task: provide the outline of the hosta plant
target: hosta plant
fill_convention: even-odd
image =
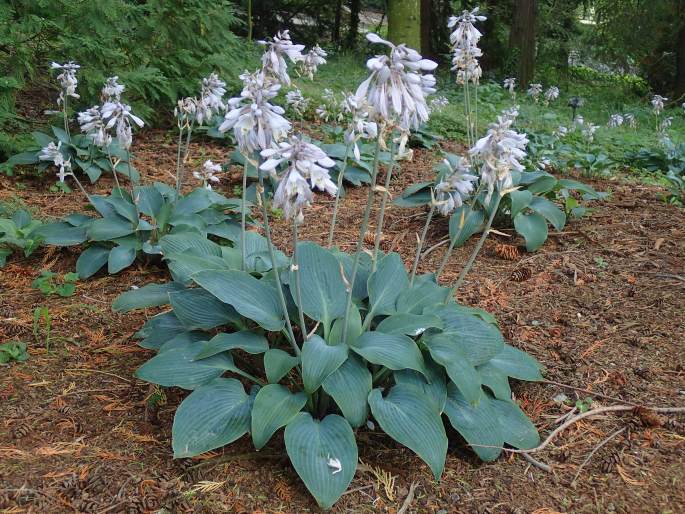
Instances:
[[[4,266],[8,257],[16,250],[21,250],[26,257],[32,254],[35,250],[42,242],[42,237],[36,233],[36,229],[42,225],[42,221],[33,219],[30,213],[24,209],[19,209],[14,212],[10,218],[0,218],[0,268]]]
[[[451,297],[450,290],[437,284],[431,274],[417,276],[412,285],[399,254],[381,255],[374,272],[369,255],[362,253],[354,282],[353,256],[303,241],[297,245],[297,262],[279,252],[275,258],[288,308],[285,315],[279,302],[272,260],[265,251],[267,242],[259,235],[250,232],[247,269],[240,272],[240,251],[205,241],[201,246],[170,234],[160,240],[175,281],[149,285],[122,294],[112,307],[119,312],[169,304],[170,309],[151,318],[139,332],[140,345],[158,353],[136,371],[138,377],[154,384],[179,387],[191,391],[177,409],[172,430],[172,444],[175,458],[191,457],[221,447],[248,434],[259,451],[283,428],[285,449],[297,473],[322,508],[330,508],[352,482],[358,461],[356,433],[374,426],[421,457],[437,480],[442,475],[448,446],[447,423],[456,429],[482,460],[495,460],[505,444],[526,449],[538,444],[537,430],[512,399],[509,379],[541,380],[540,366],[534,358],[506,343],[493,318],[483,311],[458,304]],[[349,314],[345,325],[349,284],[353,282]],[[293,339],[286,327],[296,326]]]
[[[209,236],[231,240],[237,237],[239,228],[234,211],[240,207],[240,200],[229,199],[209,189],[199,187],[186,195],[177,195],[175,189],[161,182],[150,185],[133,187],[134,202],[129,192],[122,189],[116,189],[108,196],[88,195],[91,205],[100,216],[92,216],[76,213],[67,216],[60,221],[45,224],[34,231],[48,245],[63,246],[88,245],[77,261],[76,270],[81,279],[90,277],[106,265],[109,273],[114,274],[130,266],[139,255],[162,256],[161,238],[168,234],[193,234],[204,240]]]
[[[572,179],[559,179],[543,170],[534,171],[512,172],[512,182],[516,190],[511,191],[500,203],[495,218],[495,226],[512,226],[524,238],[527,251],[536,251],[548,238],[548,224],[561,231],[566,223],[568,216],[581,217],[587,210],[580,202],[603,198],[604,194],[596,191],[591,186]],[[450,213],[449,231],[451,239],[455,240],[455,246],[460,246],[474,234],[482,230],[490,214],[492,204],[485,202],[486,191],[481,192]],[[431,193],[449,168],[446,162],[442,162],[435,167],[436,181],[418,183],[409,187],[395,200],[395,204],[402,207],[415,207],[431,204]],[[446,154],[445,159],[452,164],[461,158],[452,154]]]

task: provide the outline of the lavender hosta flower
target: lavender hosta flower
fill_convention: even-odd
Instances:
[[[94,145],[101,148],[109,146],[111,143],[112,139],[111,135],[107,132],[100,110],[99,106],[94,106],[84,111],[79,113],[77,118],[81,131],[90,139],[91,139]]]
[[[125,89],[124,85],[118,83],[118,76],[113,76],[108,78],[107,78],[105,83],[101,91],[101,100],[104,102],[108,102],[112,101],[116,102],[120,101],[121,96]]]
[[[287,71],[286,55],[294,64],[305,59],[301,52],[304,48],[304,45],[296,45],[292,43],[288,30],[279,31],[272,41],[258,41],[267,48],[262,57],[262,64],[264,72],[271,75],[285,85],[290,85],[291,81]]]
[[[429,119],[429,109],[426,102],[426,96],[435,92],[434,86],[436,81],[433,75],[421,73],[435,69],[437,63],[427,59],[423,59],[419,53],[403,45],[397,46],[370,32],[366,37],[370,42],[383,44],[391,48],[390,55],[377,55],[367,61],[367,68],[371,71],[370,75],[357,89],[356,96],[365,99],[379,120],[389,124],[397,123],[402,130],[417,128]]]
[[[67,62],[69,63],[61,64],[54,62],[51,63],[51,69],[56,70],[60,70],[60,74],[56,75],[62,89],[57,101],[59,106],[69,96],[79,99],[81,97],[76,92],[78,81],[76,77],[76,73],[80,66],[72,61]]]
[[[240,97],[231,98],[228,102],[229,110],[225,113],[225,118],[218,130],[222,132],[232,129],[242,153],[248,154],[258,150],[264,150],[286,137],[291,128],[291,124],[282,116],[285,111],[279,106],[272,105],[268,101],[277,95],[281,85],[262,71],[258,71],[252,74],[245,72],[240,77],[244,85]]]
[[[220,179],[214,174],[222,172],[221,165],[217,164],[210,160],[206,160],[203,165],[201,169],[193,172],[193,176],[197,179],[201,181],[203,185],[206,189],[211,190],[212,188],[211,183],[219,183]]]
[[[612,114],[607,125],[611,128],[616,128],[624,124],[624,119],[623,115],[619,114]]]
[[[302,74],[312,80],[314,75],[317,71],[319,66],[326,64],[326,60],[327,54],[319,45],[315,45],[304,57],[301,62]]]
[[[510,117],[498,116],[497,121],[489,126],[487,134],[476,142],[475,146],[468,151],[470,155],[482,162],[480,170],[480,179],[487,185],[488,191],[486,202],[488,204],[496,187],[501,193],[509,190],[513,185],[511,170],[523,171],[524,167],[520,162],[526,155],[525,150],[528,140],[526,136],[511,129],[514,119]]]
[[[61,150],[62,141],[59,141],[56,146],[54,142],[51,142],[46,146],[42,148],[38,156],[39,160],[44,161],[51,161],[58,169],[57,175],[60,182],[64,182],[66,176],[72,175],[71,167],[71,163],[69,159],[65,160]]]
[[[448,28],[457,27],[450,35],[450,42],[454,45],[462,41],[466,42],[469,46],[477,44],[482,35],[475,27],[474,24],[479,21],[485,21],[488,17],[478,14],[480,7],[475,7],[472,11],[464,10],[461,15],[450,17],[448,21]]]
[[[354,156],[357,161],[361,161],[361,155],[358,143],[359,139],[375,139],[378,134],[378,127],[376,123],[369,120],[370,115],[368,103],[354,95],[350,94],[345,97],[342,107],[344,111],[351,114],[351,120],[346,131],[344,136],[347,144],[352,146]]]
[[[559,97],[559,92],[560,94],[558,87],[554,86],[550,86],[545,92],[544,97],[546,102],[549,103],[555,100]]]
[[[292,136],[289,141],[279,143],[277,147],[261,151],[261,156],[267,159],[260,167],[261,171],[266,171],[275,176],[277,167],[283,162],[288,162],[289,164],[280,181],[274,196],[274,206],[283,209],[286,219],[295,219],[298,223],[303,221],[303,209],[312,203],[313,197],[311,189],[317,189],[324,191],[334,197],[337,192],[337,186],[330,178],[329,169],[335,165],[334,161],[328,157],[322,149],[310,143],[303,141],[300,137]]]
[[[664,103],[669,99],[658,94],[654,95],[651,101],[655,115],[659,115],[664,109]]]
[[[599,128],[599,126],[591,123],[587,123],[584,127],[582,132],[584,137],[586,137],[590,142],[594,141],[594,136],[596,132]]]
[[[504,118],[511,119],[513,123],[516,119],[519,115],[519,111],[520,107],[519,105],[515,105],[502,111],[501,116]]]
[[[448,167],[449,171],[435,187],[435,197],[438,212],[443,216],[447,216],[453,211],[463,205],[463,201],[473,192],[474,184],[478,179],[478,177],[469,173],[470,169],[468,165],[464,165],[461,159],[453,163],[446,159],[442,162]]]
[[[449,100],[444,96],[438,96],[430,100],[429,104],[431,113],[432,112],[440,111],[449,105]]]
[[[514,96],[515,94],[516,80],[517,79],[512,77],[510,78],[505,78],[503,82],[503,87],[508,90],[511,95]]]
[[[115,128],[118,141],[122,149],[127,150],[131,147],[132,141],[132,132],[131,121],[140,128],[144,127],[144,122],[138,117],[131,112],[131,106],[118,102],[105,102],[101,108],[101,116],[103,121],[106,122],[105,129],[108,130]]]
[[[637,126],[637,121],[635,116],[631,113],[627,113],[623,114],[624,121],[628,126],[632,128],[636,128]]]
[[[223,101],[223,97],[226,92],[226,83],[220,79],[216,73],[212,73],[207,77],[202,80],[201,92],[199,101],[196,101],[196,107],[195,118],[198,124],[202,125],[204,121],[211,120],[214,115],[226,110],[226,106]]]
[[[532,97],[535,102],[537,103],[539,99],[539,97],[543,90],[543,85],[538,83],[534,83],[530,85],[528,89],[527,94]]]
[[[309,99],[305,98],[302,93],[299,89],[289,91],[286,95],[286,102],[299,117],[302,117],[306,111],[309,105]]]
[[[567,127],[563,126],[559,126],[553,133],[553,135],[559,138],[562,138],[568,135],[569,130]]]
[[[182,99],[177,102],[177,105],[174,109],[174,115],[178,120],[180,122],[186,122],[190,119],[194,119],[195,114],[197,110],[197,100],[191,97],[187,97]]]
[[[659,132],[663,133],[672,126],[673,117],[666,117],[660,122],[659,127]]]
[[[457,73],[456,75],[457,83],[462,84],[469,82],[478,83],[482,75],[482,70],[478,61],[482,55],[482,51],[478,48],[477,44],[482,35],[473,25],[478,21],[485,21],[486,17],[478,14],[478,6],[473,11],[463,11],[460,16],[452,16],[448,21],[448,28],[457,27],[450,33],[450,40],[453,52],[452,67]]]

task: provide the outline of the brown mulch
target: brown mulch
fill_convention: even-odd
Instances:
[[[111,300],[132,286],[167,280],[165,268],[139,264],[113,277],[103,274],[79,283],[74,297],[46,297],[30,285],[42,268],[63,273],[73,270],[78,249],[43,248],[27,259],[15,254],[0,272],[0,341],[19,340],[29,343],[29,361],[0,368],[0,513],[123,512],[229,512],[319,512],[285,456],[280,435],[260,453],[253,452],[249,437],[197,460],[173,461],[170,443],[172,416],[184,393],[176,389],[156,390],[133,376],[133,371],[151,355],[129,338],[153,312],[111,313]],[[535,356],[546,366],[545,378],[627,401],[662,406],[683,406],[685,399],[685,210],[659,203],[656,187],[595,180],[595,188],[613,191],[609,199],[596,203],[590,216],[572,221],[533,255],[518,250],[521,240],[508,228],[490,239],[459,293],[459,301],[494,313],[508,341]],[[481,463],[453,431],[443,479],[437,484],[421,460],[381,433],[364,430],[358,434],[360,457],[365,463],[333,512],[398,512],[414,482],[416,492],[407,512],[549,513],[558,512],[682,512],[685,508],[685,419],[681,416],[643,417],[625,414],[583,420],[564,432],[536,458],[552,466],[551,474],[532,466],[519,455],[504,455],[493,463]],[[548,384],[517,383],[514,388],[517,399],[544,436],[570,408],[555,401],[563,392],[571,403],[592,395]],[[0,200],[19,198],[41,215],[59,216],[85,207],[79,194],[46,193],[49,180],[21,178],[21,189],[12,178],[0,177]],[[144,135],[136,147],[136,164],[145,180],[169,180],[176,161],[174,143],[158,131]],[[383,250],[398,251],[409,265],[425,215],[424,210],[391,208],[386,215]],[[344,198],[336,241],[343,249],[352,250],[367,189],[355,188]],[[430,177],[437,153],[419,150],[392,183],[392,195],[398,195],[408,184]],[[302,238],[325,242],[333,202],[319,195],[300,231]],[[228,149],[206,142],[193,144],[191,167],[208,158],[224,162]],[[454,281],[474,244],[473,239],[453,255],[443,280]],[[573,487],[570,483],[580,464],[599,442],[621,427],[629,427],[594,455]],[[272,224],[280,249],[290,251],[290,228],[277,218]],[[438,219],[431,228],[427,248],[440,242],[447,234],[446,220]],[[49,342],[44,321],[34,326],[33,312],[37,306],[48,306],[51,322]],[[433,250],[421,264],[423,271],[436,269],[445,245]],[[239,170],[231,170],[220,186],[229,197],[239,181]],[[394,476],[394,486],[386,488],[371,467]],[[104,193],[111,185],[107,177],[88,189]],[[615,404],[596,395],[593,406]],[[151,396],[157,400],[158,408],[147,408]],[[206,460],[220,455],[224,462]]]

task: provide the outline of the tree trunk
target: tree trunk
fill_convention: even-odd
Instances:
[[[336,3],[334,21],[331,38],[333,43],[337,45],[340,43],[340,33],[342,13],[342,0],[337,0]]]
[[[420,49],[418,49],[424,57],[433,57],[433,43],[431,35],[433,28],[433,18],[432,14],[433,8],[433,0],[421,0],[420,11],[420,36],[421,42]]]
[[[347,42],[346,46],[349,48],[354,48],[356,45],[358,34],[359,28],[360,0],[350,0],[350,19],[349,30],[347,36]]]
[[[536,7],[536,0],[516,0],[514,18],[511,26],[509,43],[510,49],[514,49],[518,51],[518,80],[521,87],[525,88],[533,80],[535,69],[535,56],[536,52],[535,37]]]
[[[685,94],[685,22],[681,21],[681,25],[678,33],[676,45],[676,74],[674,87],[675,93],[675,98],[681,99]]]
[[[412,48],[418,50],[421,48],[421,0],[388,0],[388,37],[393,43],[398,44],[403,43]]]

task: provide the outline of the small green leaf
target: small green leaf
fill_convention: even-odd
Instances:
[[[306,395],[302,392],[293,394],[284,386],[277,384],[270,384],[265,386],[257,393],[252,410],[251,423],[252,438],[256,449],[261,449],[278,429],[289,423],[300,411],[306,402]]]
[[[279,349],[269,349],[264,355],[264,366],[267,378],[270,383],[277,383],[294,367],[301,362],[299,358],[291,355],[284,351]]]
[[[310,394],[317,390],[324,380],[343,364],[347,360],[348,352],[348,346],[341,344],[334,346],[329,346],[320,336],[314,335],[305,341],[302,347],[301,362],[302,360],[302,377],[305,391]]]

